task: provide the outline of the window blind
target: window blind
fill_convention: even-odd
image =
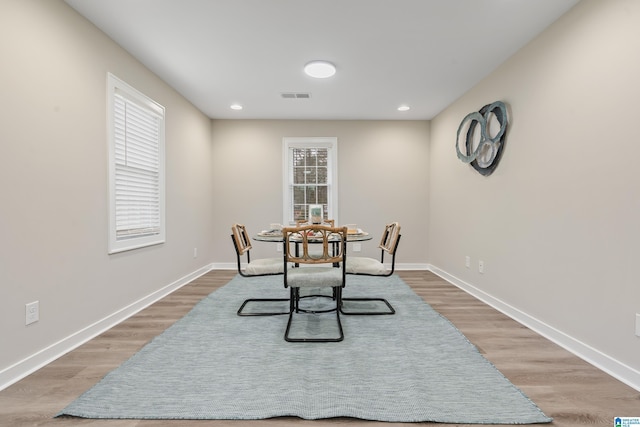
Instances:
[[[107,73],[108,106],[109,182],[109,246],[108,250],[110,254],[163,243],[165,239],[165,173],[164,169],[165,125],[165,108],[112,74]]]
[[[115,203],[116,239],[120,240],[159,234],[161,225],[160,196],[159,133],[159,116],[128,99],[120,93],[116,93],[114,100],[115,171]]]

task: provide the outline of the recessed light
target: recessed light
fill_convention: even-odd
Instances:
[[[243,106],[239,104],[232,104],[230,107],[231,109],[236,110],[242,110],[243,108]]]
[[[397,110],[403,112],[403,111],[407,111],[410,110],[410,107],[406,105],[402,105],[398,107]]]
[[[331,63],[327,61],[319,60],[315,60],[317,61],[312,61],[306,64],[304,68],[305,73],[310,76],[316,78],[327,78],[333,76],[336,72],[336,67]]]

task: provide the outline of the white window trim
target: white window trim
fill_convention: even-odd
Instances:
[[[338,156],[337,152],[338,148],[338,142],[337,137],[283,137],[283,225],[296,225],[291,216],[292,214],[291,209],[292,205],[290,184],[292,180],[292,170],[289,166],[292,164],[291,153],[291,149],[296,148],[328,148],[328,163],[329,173],[327,178],[328,182],[328,199],[329,203],[327,215],[331,219],[335,220],[335,225],[339,224],[338,217]]]
[[[165,111],[164,107],[110,73],[107,73],[107,129],[109,184],[109,244],[108,253],[111,254],[164,243],[166,234],[165,229]],[[150,113],[155,114],[160,118],[158,133],[159,193],[159,207],[160,223],[159,232],[155,234],[123,239],[118,239],[116,232],[116,172],[115,115],[114,110],[116,93],[135,103],[140,107],[147,109]]]

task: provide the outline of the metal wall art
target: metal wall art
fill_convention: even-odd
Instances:
[[[505,143],[508,119],[505,104],[499,101],[483,106],[479,111],[468,114],[462,121],[457,131],[456,148],[457,156],[463,163],[468,163],[482,175],[487,176],[493,172],[499,162]],[[464,142],[464,147],[461,152],[460,145],[461,134],[463,134]]]

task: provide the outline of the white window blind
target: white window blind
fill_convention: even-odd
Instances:
[[[111,208],[110,253],[127,250],[164,242],[164,172],[163,168],[164,136],[164,108],[110,74],[110,130],[110,178]]]

